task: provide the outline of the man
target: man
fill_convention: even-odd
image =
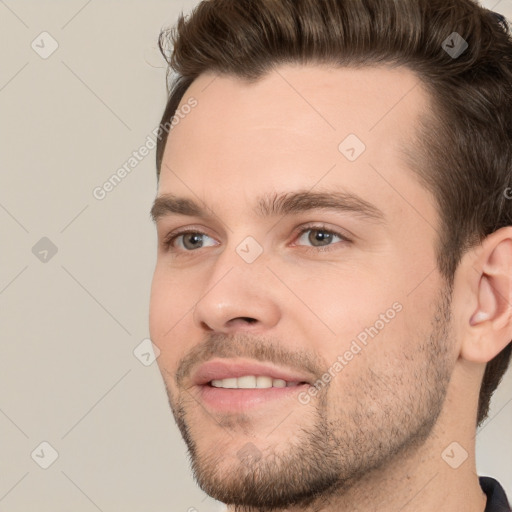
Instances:
[[[161,352],[158,360],[174,415],[189,450],[194,475],[203,490],[235,511],[510,512],[504,490],[496,480],[476,474],[475,429],[487,418],[490,398],[508,367],[512,346],[512,43],[504,21],[470,0],[213,0],[202,2],[187,20],[181,17],[175,30],[161,34],[161,50],[171,43],[174,53],[165,53],[176,75],[162,120],[157,158],[159,186],[152,212],[158,231],[158,255],[151,293],[150,337]]]

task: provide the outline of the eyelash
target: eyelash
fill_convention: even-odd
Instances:
[[[185,251],[171,247],[173,243],[179,236],[190,234],[195,234],[209,236],[209,235],[198,230],[188,229],[171,233],[164,239],[162,243],[164,250],[179,256],[185,254],[190,254],[195,252],[199,252],[200,249]],[[294,238],[296,240],[300,239],[303,234],[309,231],[319,231],[339,237],[344,242],[352,242],[349,238],[340,232],[329,228],[327,226],[319,224],[311,226],[304,227],[298,231]],[[298,246],[307,251],[320,252],[329,252],[335,244],[331,244],[323,247],[305,246]]]

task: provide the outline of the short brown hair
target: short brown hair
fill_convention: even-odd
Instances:
[[[211,0],[200,2],[188,19],[181,15],[175,27],[161,32],[158,45],[175,76],[168,84],[168,101],[160,125],[169,125],[187,89],[199,75],[209,71],[255,82],[281,63],[326,63],[331,65],[360,67],[383,64],[407,67],[418,75],[432,100],[432,112],[422,117],[415,132],[416,142],[412,150],[403,149],[407,160],[425,187],[434,194],[441,217],[441,225],[436,248],[439,268],[451,290],[456,269],[464,252],[501,227],[512,225],[512,195],[506,193],[512,190],[512,42],[507,23],[472,0]],[[477,426],[488,416],[490,400],[510,363],[512,342],[487,365],[479,396]],[[445,43],[455,32],[468,43],[467,50],[455,57],[446,51]],[[158,178],[168,132],[157,143],[157,172]]]

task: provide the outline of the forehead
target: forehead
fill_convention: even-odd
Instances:
[[[338,139],[344,132],[353,132],[368,140],[385,133],[388,140],[409,133],[418,113],[428,107],[428,97],[421,85],[421,79],[409,69],[402,67],[392,68],[388,66],[362,68],[286,65],[278,68],[252,83],[237,77],[207,73],[197,78],[186,92],[178,110],[192,97],[197,98],[198,104],[188,121],[183,120],[171,131],[170,144],[173,138],[180,142],[180,132],[189,139],[193,130],[199,136],[207,134],[211,137],[229,132],[233,141],[242,139],[249,130],[254,137],[263,131],[274,130],[272,138],[284,132],[292,133],[317,143],[319,139]]]
[[[310,66],[286,65],[277,68],[254,83],[230,76],[210,74],[201,75],[186,92],[178,110],[193,97],[198,105],[180,118],[179,123],[171,130],[164,154],[158,193],[173,193],[221,202],[217,194],[234,207],[238,199],[274,191],[311,188],[320,183],[323,187],[342,186],[364,197],[376,196],[369,188],[377,186],[389,189],[374,199],[389,209],[391,200],[398,214],[405,206],[395,199],[403,182],[409,202],[424,202],[427,210],[431,199],[415,179],[405,162],[399,146],[410,146],[419,114],[428,109],[429,99],[417,75],[403,67],[336,68],[318,65]]]

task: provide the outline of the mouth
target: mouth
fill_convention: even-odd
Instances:
[[[228,413],[235,413],[246,412],[252,409],[267,406],[274,404],[278,405],[282,408],[284,404],[278,403],[298,397],[299,393],[306,391],[309,386],[307,383],[285,383],[285,386],[280,385],[263,388],[251,387],[221,387],[210,382],[200,387],[200,399],[206,407],[213,411]],[[245,376],[241,378],[245,381]],[[298,405],[298,399],[295,404]]]
[[[199,397],[203,404],[212,411],[225,412],[243,412],[278,401],[289,400],[310,386],[310,376],[303,375],[272,365],[257,362],[245,361],[222,360],[218,359],[204,364],[199,367],[193,378],[194,383],[199,389]]]
[[[306,384],[306,382],[295,382],[263,375],[258,376],[252,375],[245,375],[247,376],[236,377],[232,377],[221,379],[215,379],[208,382],[208,385],[216,388],[229,389],[264,389],[275,388],[294,387],[302,384]]]

